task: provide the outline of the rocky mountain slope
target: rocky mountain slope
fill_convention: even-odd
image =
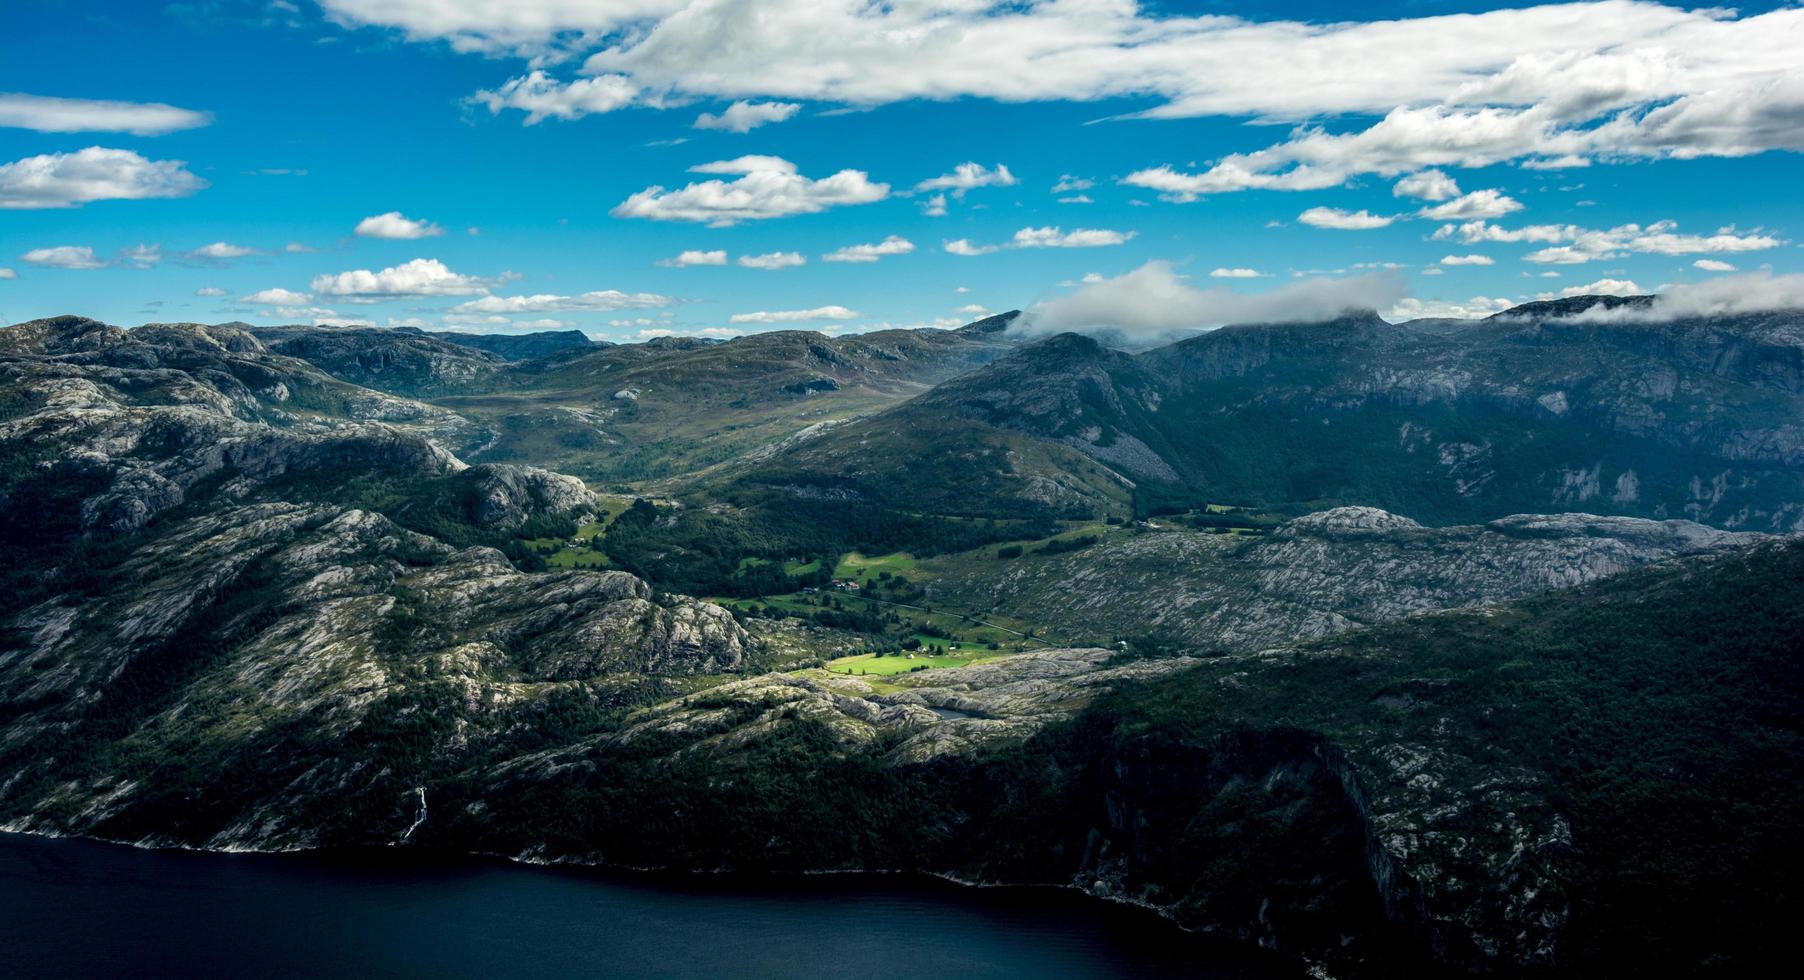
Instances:
[[[1719,531],[1696,523],[1574,514],[1517,515],[1478,525],[1431,528],[1375,508],[1345,507],[1290,520],[1263,537],[1205,533],[1166,523],[1155,531],[1113,534],[1082,550],[1056,554],[1026,554],[1010,561],[928,563],[930,598],[1045,624],[1064,636],[1090,637],[1095,643],[1125,636],[1193,649],[1249,650],[1449,608],[1484,605],[1578,585],[1678,556],[1717,553],[1749,547],[1767,536]]]
[[[443,821],[421,828],[423,839],[532,857],[706,868],[921,867],[975,880],[1059,883],[1160,908],[1189,925],[1307,954],[1334,975],[1397,975],[1409,952],[1477,974],[1617,975],[1643,969],[1726,976],[1779,951],[1783,922],[1798,909],[1781,854],[1804,807],[1804,735],[1797,726],[1804,688],[1803,548],[1790,541],[1653,567],[1485,611],[1442,614],[1260,654],[1124,662],[1101,650],[1050,651],[868,684],[857,678],[788,675],[749,679],[633,714],[620,729],[459,774],[436,792]],[[550,835],[527,829],[571,811],[583,815]]]
[[[835,430],[794,453],[735,475],[739,488],[823,487],[875,500],[916,472],[959,469],[963,509],[999,516],[1058,507],[1110,508],[1115,487],[1130,483],[1140,511],[1215,502],[1308,510],[1341,503],[1376,506],[1430,523],[1486,520],[1516,512],[1571,510],[1693,520],[1725,528],[1790,531],[1804,526],[1804,314],[1797,311],[1657,321],[1577,316],[1577,300],[1548,306],[1530,305],[1479,323],[1412,330],[1363,313],[1324,323],[1233,326],[1134,356],[1074,335],[1047,338],[885,413]],[[1021,438],[1031,439],[1041,459],[1026,463]]]

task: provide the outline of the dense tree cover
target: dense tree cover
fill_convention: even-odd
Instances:
[[[689,594],[738,596],[780,594],[827,582],[840,555],[855,550],[879,554],[905,549],[922,556],[969,549],[995,540],[1043,536],[1056,532],[1056,524],[1046,516],[1007,520],[977,520],[926,516],[889,510],[858,501],[800,500],[773,495],[760,505],[743,509],[693,507],[660,508],[640,499],[609,526],[605,546],[608,556],[621,566],[667,590]],[[787,573],[777,561],[786,556],[819,560],[819,570],[799,575]],[[747,558],[769,561],[770,565],[747,565]]]

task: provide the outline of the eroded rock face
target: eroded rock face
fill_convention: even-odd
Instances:
[[[255,336],[237,326],[152,325],[128,331],[69,316],[0,329],[0,383],[9,395],[8,412],[0,418],[0,445],[17,465],[0,484],[0,509],[24,480],[64,481],[71,469],[100,486],[80,504],[83,527],[109,531],[130,531],[190,499],[197,486],[240,500],[274,479],[344,471],[393,473],[418,480],[456,473],[465,465],[443,446],[466,444],[477,428],[452,412],[344,384],[302,362],[271,354]]]
[[[564,514],[582,510],[593,510],[599,506],[598,498],[579,479],[534,467],[499,464],[481,464],[471,468],[465,477],[473,484],[477,499],[477,519],[483,526],[509,530],[519,527],[533,513]]]
[[[1727,551],[1767,539],[1761,534],[1726,532],[1694,523],[1574,514],[1518,515],[1483,524],[1430,529],[1404,517],[1370,507],[1343,507],[1291,520],[1263,538],[1208,534],[1175,528],[1119,538],[1063,556],[1026,556],[968,579],[955,572],[930,585],[936,593],[988,604],[1007,614],[1030,610],[1040,621],[1093,635],[1140,635],[1203,648],[1258,649],[1440,609],[1482,605],[1573,586],[1670,558]]]
[[[509,706],[544,697],[557,688],[634,675],[678,676],[736,670],[748,651],[749,639],[725,609],[676,595],[654,601],[646,583],[624,572],[523,574],[492,548],[455,549],[368,512],[297,504],[261,504],[212,512],[169,529],[123,561],[102,596],[59,596],[22,611],[0,625],[2,633],[19,639],[0,653],[0,805],[22,816],[15,829],[104,834],[108,821],[133,821],[145,797],[115,768],[69,757],[56,735],[92,712],[137,719],[122,740],[144,752],[168,752],[171,740],[204,743],[223,769],[279,732],[313,742],[320,766],[334,767],[327,745],[354,735],[379,706],[430,691],[455,693],[434,724],[452,726],[433,738],[439,752],[473,741]],[[265,796],[233,803],[231,826],[196,840],[151,820],[159,839],[222,846],[288,846],[313,842],[319,829],[302,818],[277,820],[275,799]],[[284,797],[328,804],[336,790],[324,784],[309,789],[283,788]],[[88,775],[84,781],[42,783],[65,766]],[[39,798],[17,796],[36,784]]]

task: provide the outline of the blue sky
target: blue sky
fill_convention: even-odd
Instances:
[[[840,331],[964,322],[983,310],[1036,306],[1071,326],[1109,320],[1161,330],[1285,312],[1338,296],[1394,315],[1481,313],[1564,289],[1642,290],[1804,266],[1804,197],[1796,178],[1804,134],[1804,11],[1789,3],[1744,6],[1735,17],[1629,2],[1511,11],[1528,5],[1419,2],[1361,5],[1367,25],[1336,22],[1341,5],[1064,0],[997,5],[969,0],[910,0],[876,11],[852,0],[595,0],[87,3],[42,0],[9,13],[0,107],[0,321],[71,312],[127,324],[158,320],[349,321],[505,332],[570,324],[607,339],[804,326]],[[889,241],[876,262],[827,262],[834,250]],[[745,132],[697,126],[699,116],[772,119]],[[740,258],[796,253],[804,264],[748,269]],[[682,252],[725,253],[725,265],[674,265]]]

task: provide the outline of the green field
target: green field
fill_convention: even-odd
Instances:
[[[867,584],[882,572],[887,571],[894,576],[904,576],[912,578],[918,570],[918,563],[910,554],[900,552],[882,556],[868,557],[853,551],[841,558],[833,573],[833,578],[858,581],[862,584]]]
[[[842,658],[828,662],[824,668],[831,672],[856,676],[888,676],[907,673],[920,669],[962,667],[987,657],[925,656],[917,653],[912,656],[905,654],[894,654],[883,657],[865,654]]]
[[[599,537],[603,536],[607,527],[630,507],[633,499],[617,495],[599,494],[601,508],[595,519],[579,527],[574,536],[582,545],[572,545],[567,540],[550,538],[528,539],[526,544],[544,555],[548,567],[554,569],[605,569],[614,567],[612,561],[600,548]]]

